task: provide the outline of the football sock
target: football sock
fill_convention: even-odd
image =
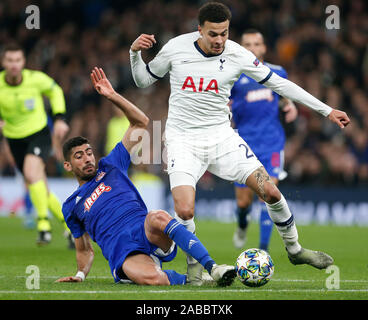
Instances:
[[[291,254],[296,254],[301,250],[301,246],[298,242],[298,234],[297,229],[295,225],[294,218],[290,211],[287,203],[283,195],[281,195],[281,199],[277,202],[273,204],[266,203],[269,215],[275,224],[278,231],[286,247],[287,251]]]
[[[213,265],[215,264],[214,260],[210,256],[207,250],[200,241],[193,233],[189,231],[181,224],[175,219],[172,219],[165,228],[164,233],[168,235],[184,252],[191,256],[195,259],[210,273]]]
[[[48,195],[48,208],[51,212],[63,225],[64,229],[68,231],[69,233],[69,230],[65,222],[64,217],[62,212],[62,208],[59,200],[55,194],[51,192]]]
[[[175,211],[175,216],[174,218],[186,228],[186,229],[194,234],[195,234],[195,227],[194,218],[188,219],[189,220],[184,220],[179,217]],[[187,263],[190,264],[194,264],[198,262],[192,257],[193,256],[187,255],[187,256]]]
[[[37,182],[29,185],[29,192],[32,203],[37,213],[38,219],[37,223],[37,227],[38,231],[50,231],[51,227],[50,223],[48,219],[48,203],[47,199],[48,197],[48,193],[45,181],[41,180]]]
[[[185,228],[189,231],[193,233],[195,233],[195,227],[194,218],[188,219],[189,220],[184,220],[179,217],[175,211],[175,216],[174,218],[180,223],[185,226]]]
[[[269,216],[267,209],[267,208],[264,202],[261,202],[260,224],[260,249],[262,249],[266,251],[268,251],[268,247],[270,240],[272,232],[273,226],[273,222]]]
[[[180,274],[173,270],[162,270],[167,274],[170,284],[171,285],[182,285],[186,283],[187,276],[183,274]]]
[[[247,228],[248,224],[248,216],[251,211],[251,204],[250,206],[243,208],[237,207],[237,212],[236,210],[238,224],[239,228],[243,229],[244,230]]]
[[[28,190],[27,193],[26,192],[24,200],[25,204],[26,214],[28,215],[32,214],[32,211],[33,207],[29,192]]]

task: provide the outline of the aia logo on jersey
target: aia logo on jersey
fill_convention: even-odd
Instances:
[[[111,187],[109,186],[105,186],[103,182],[102,181],[92,193],[90,197],[89,197],[85,200],[84,205],[85,210],[83,211],[89,211],[92,206],[95,202],[104,192],[108,192],[111,191]]]
[[[217,80],[215,79],[211,79],[207,84],[207,80],[205,84],[205,79],[201,77],[198,82],[196,87],[195,82],[191,76],[188,76],[185,80],[182,87],[182,90],[191,90],[194,92],[207,92],[212,91],[218,94],[219,93]]]

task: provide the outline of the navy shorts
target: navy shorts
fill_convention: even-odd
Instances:
[[[169,255],[163,256],[157,254],[158,247],[148,241],[144,228],[144,222],[147,214],[143,215],[137,215],[137,217],[131,220],[123,226],[122,231],[116,236],[114,241],[110,246],[110,254],[108,259],[112,275],[113,275],[115,282],[119,282],[122,279],[128,279],[122,270],[122,266],[126,258],[131,255],[138,254],[145,254],[149,256],[153,255],[158,258],[161,262],[168,262],[175,258],[177,251],[176,244],[173,251]]]

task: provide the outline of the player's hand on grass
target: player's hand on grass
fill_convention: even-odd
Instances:
[[[82,282],[83,280],[79,277],[71,276],[67,276],[69,277],[64,277],[57,280],[54,282]]]
[[[155,38],[153,34],[151,35],[145,34],[141,34],[133,43],[131,46],[131,50],[134,51],[139,51],[143,49],[150,49],[156,42]]]
[[[346,113],[342,111],[334,109],[333,109],[329,115],[328,116],[329,120],[330,120],[335,123],[342,129],[346,127],[350,122],[350,120]]]
[[[115,91],[112,86],[110,82],[107,78],[102,68],[99,68],[95,67],[92,71],[90,75],[94,87],[98,93],[104,96],[109,99],[115,94]]]

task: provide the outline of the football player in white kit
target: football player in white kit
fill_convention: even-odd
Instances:
[[[228,105],[230,93],[234,83],[243,73],[276,92],[280,95],[302,104],[318,112],[343,128],[350,122],[346,113],[332,108],[323,103],[292,82],[277,75],[255,57],[252,53],[233,41],[228,40],[231,15],[230,10],[222,3],[208,2],[200,8],[198,18],[199,22],[198,31],[178,36],[168,41],[152,61],[146,64],[141,57],[141,51],[151,48],[156,42],[154,35],[142,34],[131,44],[130,55],[131,67],[134,80],[138,87],[148,87],[169,72],[171,90],[168,115],[165,132],[166,136],[167,164],[171,190],[174,202],[175,218],[189,230],[195,233],[194,212],[196,183],[206,170],[224,179],[248,185],[260,197],[265,201],[269,214],[285,244],[289,259],[294,264],[308,264],[320,269],[324,269],[333,263],[333,259],[325,253],[302,248],[298,241],[298,235],[293,216],[285,199],[271,179],[262,165],[244,140],[231,128],[230,121],[231,116]],[[203,267],[192,258],[188,257],[187,281],[200,285]]]

